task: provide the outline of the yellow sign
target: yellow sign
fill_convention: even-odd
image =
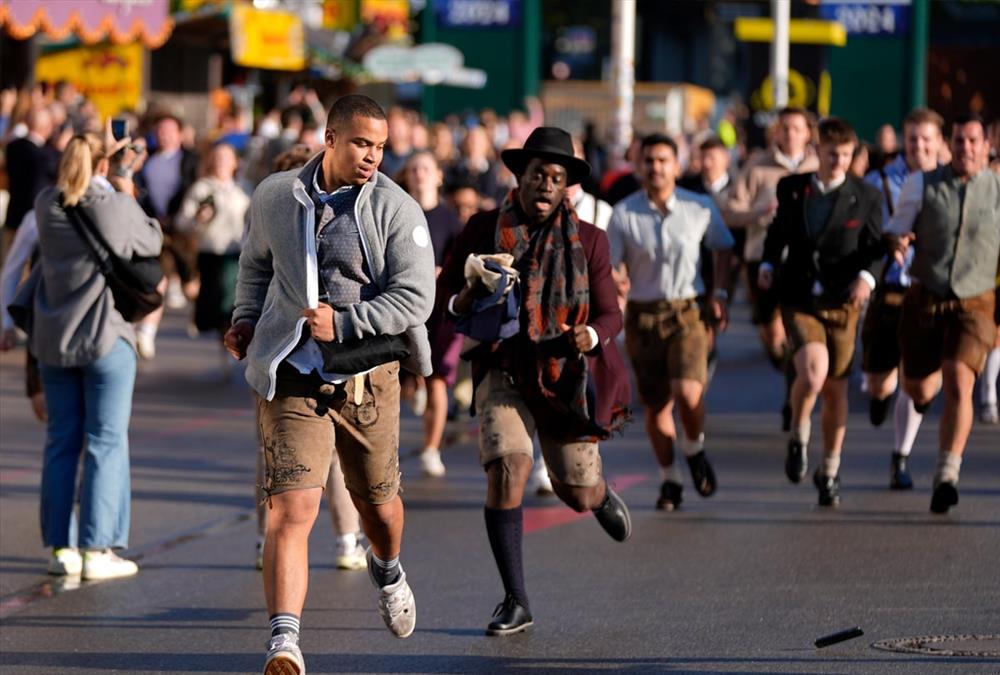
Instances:
[[[113,116],[127,109],[138,110],[143,88],[143,68],[144,48],[139,42],[127,45],[112,45],[108,44],[79,47],[39,56],[35,68],[36,81],[53,83],[62,80],[70,81],[92,101],[102,117]]]
[[[790,69],[788,75],[788,99],[787,103],[788,107],[806,108],[810,107],[816,99],[817,90],[816,85],[812,80],[794,69]],[[751,94],[751,107],[755,110],[772,110],[774,106],[773,101],[773,85],[769,75],[762,80],[760,87]]]
[[[230,21],[230,34],[232,58],[235,63],[246,67],[293,71],[304,69],[306,65],[304,31],[301,19],[297,14],[281,11],[259,10],[250,5],[236,4],[231,8]]]
[[[789,42],[799,44],[822,44],[841,47],[847,45],[847,32],[845,27],[839,22],[816,19],[792,19],[789,23]],[[768,18],[746,17],[738,17],[734,24],[735,33],[738,40],[746,42],[772,42],[774,35],[774,22]]]

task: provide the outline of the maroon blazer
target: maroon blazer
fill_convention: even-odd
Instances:
[[[623,361],[616,347],[615,338],[623,326],[623,318],[618,303],[616,286],[611,273],[609,242],[606,234],[592,224],[580,221],[579,236],[586,253],[590,288],[590,315],[587,322],[598,334],[598,345],[587,354],[589,370],[596,394],[596,409],[593,413],[596,423],[605,428],[611,421],[613,411],[627,407],[631,397],[630,381]],[[499,209],[474,214],[454,243],[438,279],[436,313],[447,313],[448,302],[465,286],[464,263],[469,254],[496,253],[496,231]]]

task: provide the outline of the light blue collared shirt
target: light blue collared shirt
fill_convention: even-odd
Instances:
[[[702,241],[711,250],[732,249],[734,240],[711,196],[698,194],[681,188],[676,188],[666,204],[667,214],[661,213],[644,190],[637,191],[615,206],[608,228],[612,266],[626,263],[631,287],[628,299],[641,302],[690,299],[705,293],[705,286],[700,274]]]
[[[889,201],[890,197],[894,211],[899,205],[900,196],[904,184],[911,173],[902,152],[894,160],[884,167],[883,171],[885,176],[889,194],[885,195],[885,187],[882,180],[882,176],[878,170],[869,171],[864,177],[864,181],[872,185],[882,192],[884,197],[882,201],[883,219],[883,231],[887,231],[891,218],[889,208]],[[912,248],[907,254],[904,265],[900,265],[893,257],[889,256],[886,263],[888,266],[884,275],[884,282],[891,284],[897,284],[904,287],[908,287],[913,283],[908,271],[914,256]]]

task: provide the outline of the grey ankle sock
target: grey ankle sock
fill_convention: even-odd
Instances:
[[[934,481],[935,486],[943,482],[947,482],[957,486],[959,478],[962,456],[946,452],[939,455]]]
[[[804,446],[808,446],[809,444],[811,433],[811,420],[807,419],[801,426],[795,427],[793,426],[791,433],[791,438]]]
[[[289,613],[277,613],[270,617],[271,636],[273,637],[279,634],[290,634],[298,637],[300,629],[300,620],[299,616]]]
[[[376,584],[380,587],[384,587],[393,584],[399,579],[402,570],[398,556],[388,561],[382,560],[372,552],[372,559],[374,563],[372,571]]]

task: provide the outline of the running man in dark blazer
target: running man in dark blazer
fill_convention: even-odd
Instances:
[[[778,211],[767,235],[758,281],[761,288],[770,288],[780,267],[780,301],[783,321],[793,351],[796,377],[792,390],[792,426],[785,467],[787,477],[795,484],[805,477],[812,411],[818,397],[822,397],[823,462],[813,475],[821,506],[839,505],[839,467],[848,411],[848,379],[853,359],[860,312],[875,286],[875,272],[885,249],[881,241],[882,199],[879,191],[846,173],[858,140],[852,127],[844,120],[831,117],[820,124],[819,171],[785,177],[777,184]],[[787,257],[782,263],[782,252],[788,247]]]

